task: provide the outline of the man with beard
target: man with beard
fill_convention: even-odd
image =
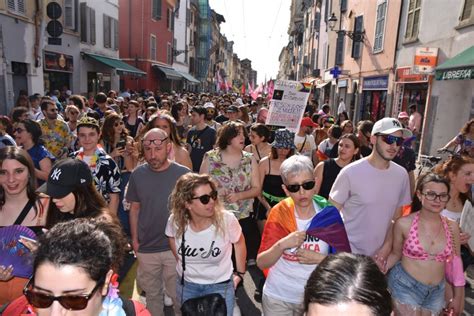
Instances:
[[[208,113],[204,107],[196,106],[191,109],[191,122],[193,126],[189,131],[187,135],[187,148],[190,153],[190,157],[192,161],[193,171],[199,173],[200,168],[203,158],[204,154],[208,151],[213,149],[214,144],[216,140],[216,130],[210,126],[205,123],[207,123],[205,119],[207,114]]]
[[[138,286],[146,292],[147,306],[152,315],[164,315],[163,287],[168,296],[172,298],[174,307],[175,315],[181,315],[176,299],[176,260],[172,253],[165,232],[169,211],[167,202],[176,182],[181,175],[190,172],[189,169],[174,162],[168,158],[172,145],[166,132],[157,128],[153,128],[145,134],[142,140],[143,153],[146,163],[136,168],[131,174],[126,199],[131,202],[130,213],[130,223],[133,249],[136,253],[138,262],[137,279]]]
[[[311,158],[313,152],[317,147],[313,135],[312,135],[314,127],[318,127],[318,125],[312,121],[312,119],[308,117],[304,117],[301,122],[299,131],[295,136],[294,141],[297,151],[301,154]]]
[[[72,139],[69,127],[64,121],[58,119],[58,109],[55,103],[52,99],[46,98],[42,100],[41,105],[40,105],[44,118],[37,122],[41,125],[42,134],[41,138],[43,141],[44,145],[50,153],[51,153],[58,159],[66,157],[68,153],[68,145],[71,143]]]
[[[392,248],[392,237],[393,223],[401,214],[402,206],[410,203],[410,188],[408,175],[405,169],[392,161],[397,154],[404,139],[411,136],[411,132],[403,127],[397,119],[391,118],[383,118],[374,124],[370,139],[374,149],[370,155],[355,162],[342,169],[333,185],[329,196],[332,203],[339,209],[343,216],[351,247],[353,253],[364,254],[370,256],[374,256],[379,266],[383,267]]]
[[[213,119],[216,117],[216,110],[214,104],[211,102],[207,102],[203,105],[206,110],[205,123],[216,130],[217,131],[221,126],[222,125]]]

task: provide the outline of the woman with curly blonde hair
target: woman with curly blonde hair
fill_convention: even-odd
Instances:
[[[187,300],[208,294],[218,293],[226,300],[227,315],[233,315],[235,289],[245,273],[245,267],[246,251],[245,242],[239,222],[233,214],[223,209],[218,199],[217,186],[210,176],[188,173],[179,178],[170,197],[170,204],[171,214],[166,229],[166,234],[169,238],[171,248],[178,262],[177,267],[178,279],[176,297],[181,304]],[[234,270],[232,259],[232,245],[234,246],[235,252],[236,269]]]

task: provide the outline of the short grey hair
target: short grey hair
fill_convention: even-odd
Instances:
[[[280,173],[284,184],[287,184],[287,178],[303,173],[313,174],[313,165],[311,159],[306,156],[302,155],[293,155],[285,160],[281,165],[280,169]]]

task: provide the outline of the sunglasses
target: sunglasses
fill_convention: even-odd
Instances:
[[[26,130],[21,128],[16,128],[12,131],[15,133],[21,133]]]
[[[167,137],[163,139],[162,139],[142,140],[142,144],[145,146],[149,146],[153,144],[157,145],[155,146],[160,146],[169,138]]]
[[[428,192],[422,193],[421,194],[425,196],[427,200],[431,201],[435,201],[438,197],[440,202],[448,202],[450,198],[449,194],[446,193],[442,194],[436,194],[435,192],[429,191]]]
[[[196,197],[193,197],[192,200],[197,199],[201,200],[200,201],[203,205],[207,205],[210,201],[211,197],[214,201],[217,200],[218,194],[218,192],[217,191],[213,191],[209,194],[207,194]]]
[[[58,301],[63,307],[69,310],[82,310],[86,308],[88,304],[88,302],[103,283],[101,282],[97,283],[93,290],[89,294],[77,295],[70,295],[54,296],[35,291],[30,288],[30,284],[33,282],[31,278],[25,286],[23,293],[26,297],[28,301],[33,307],[45,309],[50,307],[54,301]]]
[[[315,181],[311,180],[312,181],[308,181],[300,185],[300,184],[285,185],[288,191],[294,193],[298,192],[300,189],[301,186],[304,190],[309,190],[313,189],[315,185]]]
[[[389,145],[396,143],[397,146],[401,146],[403,144],[404,140],[402,137],[398,137],[390,135],[377,135],[380,136],[385,143]]]
[[[119,121],[119,122],[114,123],[114,127],[117,127],[125,124],[124,123],[123,121]]]

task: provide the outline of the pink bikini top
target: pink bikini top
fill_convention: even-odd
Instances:
[[[408,237],[404,242],[402,251],[403,255],[409,258],[419,260],[434,260],[440,262],[444,262],[451,258],[452,252],[453,250],[451,234],[445,217],[441,216],[443,228],[445,232],[446,242],[447,240],[445,249],[436,255],[430,254],[424,250],[419,240],[418,231],[419,213],[417,213],[411,225]]]

